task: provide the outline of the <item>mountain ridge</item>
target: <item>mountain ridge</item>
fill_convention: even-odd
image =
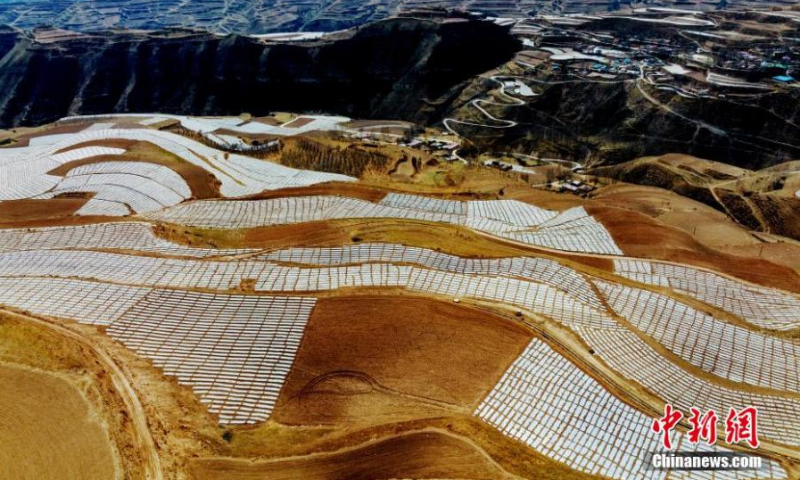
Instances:
[[[296,31],[332,31],[354,27],[408,12],[434,8],[450,9],[477,12],[491,16],[521,18],[544,14],[597,13],[656,6],[700,10],[712,10],[720,8],[764,7],[786,5],[773,0],[722,0],[715,2],[664,0],[645,1],[590,0],[375,0],[368,2],[357,0],[318,0],[314,1],[272,0],[268,2],[251,0],[197,0],[189,2],[177,0],[13,0],[0,2],[0,24],[7,24],[26,29],[42,26],[52,26],[79,31],[92,31],[105,28],[126,28],[155,30],[171,27],[195,27],[219,33],[251,34]]]
[[[475,75],[508,61],[521,46],[506,28],[482,20],[451,22],[410,19],[391,19],[361,27],[348,38],[304,44],[272,43],[249,37],[182,31],[154,33],[120,32],[85,36],[49,43],[38,43],[32,36],[12,31],[0,34],[0,51],[7,50],[0,63],[0,125],[8,127],[46,123],[68,115],[85,114],[153,112],[200,115],[265,114],[276,110],[329,112],[364,118],[400,118],[425,123]]]

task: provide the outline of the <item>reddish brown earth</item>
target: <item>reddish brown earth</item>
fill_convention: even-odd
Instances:
[[[466,412],[478,404],[531,339],[531,334],[516,323],[471,307],[416,297],[360,297],[320,298],[311,316],[293,368],[285,384],[273,415],[276,421],[289,424],[355,424],[380,422],[440,414],[452,410]]]
[[[795,292],[800,291],[800,276],[792,269],[763,259],[735,256],[712,249],[700,243],[689,234],[677,228],[664,225],[641,213],[624,209],[592,206],[586,210],[604,224],[621,249],[629,256],[662,260],[699,266],[716,270],[754,283]]]
[[[388,192],[385,190],[356,183],[340,182],[331,182],[307,187],[299,187],[287,188],[263,192],[256,195],[243,198],[243,200],[251,200],[303,196],[321,196],[332,195],[360,199],[372,202],[378,202],[384,198]]]

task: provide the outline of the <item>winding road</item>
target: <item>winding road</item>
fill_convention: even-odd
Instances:
[[[484,99],[473,99],[469,103],[489,119],[500,124],[498,125],[465,121],[449,117],[443,120],[443,124],[448,131],[459,138],[464,138],[452,126],[452,124],[474,126],[493,129],[504,129],[516,127],[519,122],[497,118],[487,111],[482,105],[495,105],[507,107],[522,106],[526,104],[525,102],[508,94],[505,90],[505,85],[501,79],[506,77],[491,76],[489,79],[500,85],[500,95],[510,100],[512,103],[502,103]]]
[[[454,135],[460,138],[464,138],[451,126],[454,124],[466,125],[494,129],[504,129],[516,127],[520,124],[515,121],[498,118],[487,111],[482,105],[496,105],[506,107],[514,107],[528,105],[525,101],[513,96],[506,92],[503,80],[511,78],[516,80],[518,77],[510,76],[493,76],[488,78],[500,85],[500,95],[508,99],[512,103],[502,103],[484,99],[474,99],[469,103],[489,119],[502,125],[496,125],[458,120],[451,117],[446,118],[443,122],[446,129]],[[509,156],[542,162],[566,164],[572,171],[583,166],[579,163],[574,161],[560,159],[542,158],[526,154],[506,152],[500,155]],[[466,160],[459,156],[456,151],[455,156],[466,164]]]

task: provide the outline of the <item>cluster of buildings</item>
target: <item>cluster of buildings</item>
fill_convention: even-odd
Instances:
[[[431,153],[434,157],[438,157],[443,160],[450,161],[458,160],[457,151],[459,147],[459,143],[435,138],[416,137],[410,140],[402,140],[398,141],[398,146],[412,148],[424,151]]]
[[[580,180],[573,180],[575,179],[567,181],[558,183],[553,185],[553,187],[560,192],[569,192],[578,195],[582,196],[587,194],[591,192],[596,189],[596,187]]]
[[[524,66],[537,68],[556,77],[567,76],[591,79],[620,80],[643,79],[660,87],[672,88],[685,95],[697,97],[717,95],[759,93],[784,85],[793,85],[800,74],[800,46],[764,37],[757,41],[744,41],[748,36],[734,31],[700,30],[696,27],[679,28],[674,26],[668,35],[663,28],[633,34],[587,28],[569,28],[559,25],[550,27],[544,26],[532,37],[527,37],[523,43],[528,50],[522,54]]]

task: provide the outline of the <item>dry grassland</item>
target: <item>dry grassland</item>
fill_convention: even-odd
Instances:
[[[334,473],[330,470],[320,470],[319,458],[336,459],[339,453],[352,451],[369,452],[368,447],[396,438],[413,434],[434,432],[461,440],[461,444],[471,447],[472,453],[460,454],[459,459],[465,454],[467,461],[481,455],[496,467],[495,476],[477,478],[503,479],[503,472],[521,478],[541,480],[600,480],[600,477],[575,471],[560,463],[543,456],[520,442],[513,441],[492,427],[471,416],[458,414],[436,417],[376,425],[359,429],[322,430],[315,428],[285,427],[272,422],[254,427],[239,428],[232,431],[231,448],[235,457],[219,458],[199,458],[190,462],[192,473],[199,479],[216,477],[229,479],[273,478],[263,474],[276,472],[259,470],[265,466],[269,469],[267,458],[279,465],[287,456],[293,473],[299,471],[308,476],[302,478],[310,480],[329,480]],[[440,463],[425,465],[425,471],[407,471],[411,466],[404,457],[389,458],[386,454],[372,458],[371,468],[392,468],[394,476],[386,478],[471,479],[476,477],[457,476],[463,472],[457,461],[454,465],[449,457],[442,457]],[[341,472],[348,472],[349,464],[341,463]],[[261,461],[236,457],[260,457]],[[303,461],[307,458],[313,460],[309,465]],[[434,472],[440,476],[431,477]]]
[[[129,424],[122,402],[105,371],[85,348],[49,329],[22,321],[0,312],[0,420],[0,478],[58,479],[73,478],[139,478],[142,474],[140,453],[134,448]]]
[[[0,365],[0,450],[0,478],[13,479],[105,479],[122,478],[104,423],[82,393],[77,383],[47,372],[9,365]]]
[[[329,454],[320,454],[303,458],[273,461],[253,461],[237,459],[206,459],[194,461],[192,470],[197,480],[214,480],[222,477],[239,480],[268,478],[272,480],[362,480],[400,478],[433,479],[450,478],[484,480],[501,480],[513,478],[495,465],[471,444],[462,439],[439,432],[415,432],[378,441],[367,445]]]

